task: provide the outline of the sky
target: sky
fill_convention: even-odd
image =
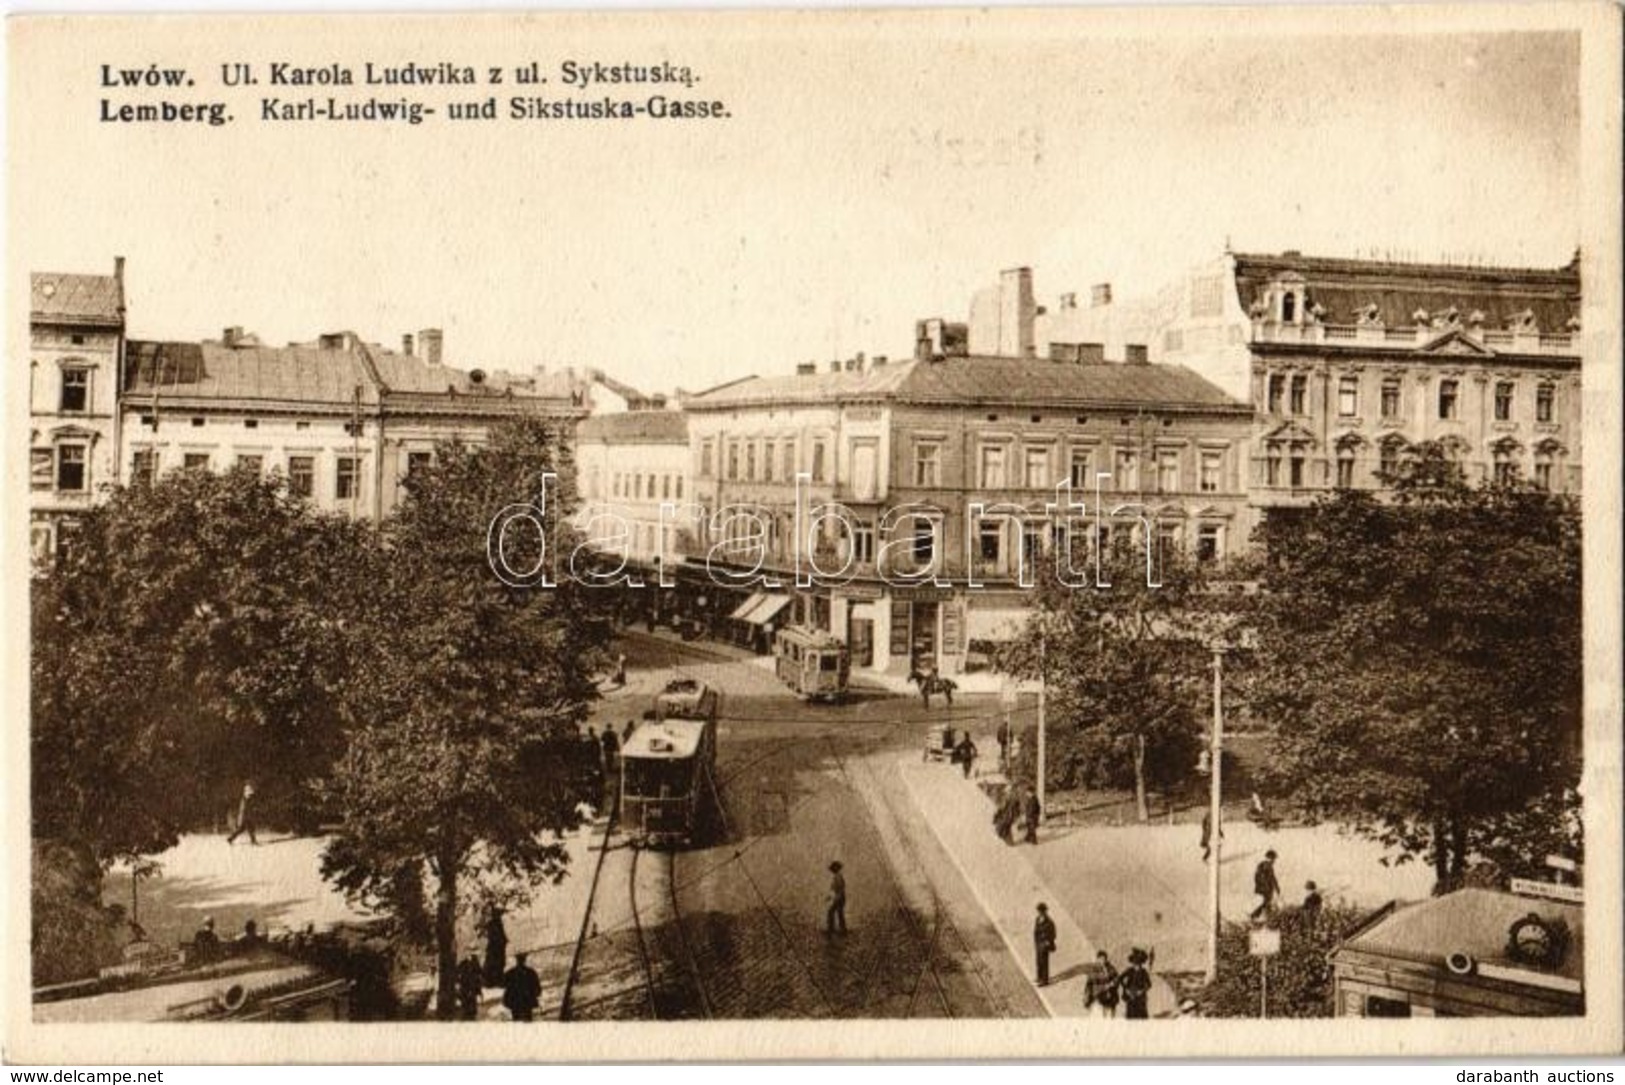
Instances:
[[[423,327],[444,327],[447,361],[486,368],[595,367],[649,390],[688,388],[857,353],[907,355],[916,318],[966,319],[971,294],[1009,266],[1033,266],[1040,304],[1108,280],[1119,299],[1152,292],[1225,248],[1347,256],[1392,253],[1529,266],[1566,264],[1581,237],[1579,39],[1575,33],[1391,33],[1385,8],[1360,11],[1127,24],[1093,12],[824,13],[775,19],[746,15],[303,21],[12,26],[11,189],[14,269],[101,273],[125,255],[131,335],[198,339],[238,324],[277,344],[343,328],[388,345]],[[702,77],[690,95],[725,99],[732,117],[720,122],[434,122],[413,127],[239,122],[218,128],[98,123],[99,65],[186,65],[198,100],[229,95],[234,113],[253,115],[258,93],[217,87],[220,64],[439,61],[510,67],[534,59],[556,78],[540,92],[558,98],[557,65],[567,58],[687,63]],[[506,99],[533,88],[473,87],[464,97]],[[295,100],[312,91],[257,88]]]

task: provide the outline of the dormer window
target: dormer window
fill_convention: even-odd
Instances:
[[[1282,294],[1281,307],[1281,319],[1283,323],[1291,323],[1295,322],[1296,299],[1295,294],[1289,291]]]

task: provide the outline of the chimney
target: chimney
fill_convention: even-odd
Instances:
[[[402,354],[409,357],[414,355],[414,336],[410,333],[405,333],[402,337]]]
[[[428,328],[420,331],[418,338],[423,351],[422,357],[428,364],[437,366],[442,364],[443,333],[441,329],[435,328]]]
[[[888,355],[878,355],[873,358],[871,365],[872,368],[880,368],[885,366],[888,362]]]
[[[341,351],[346,349],[346,335],[342,333],[323,333],[318,336],[318,349],[326,351]]]
[[[1124,348],[1124,364],[1144,365],[1149,364],[1148,349],[1145,344],[1126,344]]]
[[[839,360],[835,360],[830,363],[830,373],[841,373],[844,364]]]
[[[999,330],[998,353],[1003,356],[1030,357],[1035,355],[1034,324],[1036,309],[1033,292],[1032,273],[1030,268],[1023,267],[1001,271],[999,295]]]
[[[240,326],[229,326],[223,329],[221,339],[222,345],[229,348],[235,347],[242,337],[244,329]]]
[[[816,363],[810,362],[805,363],[799,363],[796,367],[796,374],[799,376],[808,376],[815,375],[817,370]]]
[[[964,357],[969,355],[969,326],[965,323],[943,323],[941,330],[941,352],[944,356],[955,357]]]
[[[1077,308],[1077,295],[1073,292],[1069,292],[1061,295],[1059,301],[1059,308],[1062,310],[1073,310]]]
[[[1092,285],[1091,290],[1091,307],[1100,307],[1110,305],[1112,301],[1112,285],[1108,282]]]

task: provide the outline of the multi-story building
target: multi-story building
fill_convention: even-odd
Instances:
[[[127,381],[122,403],[121,461],[126,478],[137,484],[173,468],[223,470],[238,466],[285,475],[291,491],[325,509],[378,520],[400,501],[402,481],[413,468],[431,462],[436,443],[453,437],[479,444],[497,421],[518,416],[543,416],[570,427],[586,413],[583,387],[566,374],[520,376],[454,368],[442,362],[443,334],[436,328],[403,337],[401,351],[389,351],[347,332],[321,336],[316,342],[271,348],[239,328],[227,328],[220,339],[197,343],[130,341],[127,347]]]
[[[653,591],[664,557],[674,555],[694,537],[695,525],[690,490],[690,455],[686,415],[678,410],[640,409],[586,417],[576,428],[575,458],[582,502],[578,522],[586,537],[627,558],[628,571],[642,579]]]
[[[37,558],[45,559],[70,538],[76,516],[94,501],[98,490],[118,482],[118,394],[125,340],[124,261],[117,257],[111,276],[47,273],[31,274],[30,349],[30,510],[32,550]]]
[[[736,616],[758,625],[787,620],[829,631],[849,643],[854,666],[898,673],[921,667],[955,674],[982,661],[989,642],[1009,635],[1024,616],[1021,586],[1039,558],[1082,528],[1099,541],[1125,531],[1147,546],[1185,551],[1200,560],[1221,560],[1247,543],[1245,482],[1251,410],[1186,368],[1131,361],[1086,360],[1078,349],[1057,345],[1049,358],[970,355],[967,326],[927,320],[919,328],[916,357],[901,361],[854,359],[823,373],[804,365],[796,375],[746,381],[684,401],[703,536],[685,558],[725,572],[762,572],[771,579],[737,585]],[[1057,486],[1066,482],[1093,513],[1085,517],[1056,516]],[[1031,342],[1032,331],[1016,328],[1009,342]]]
[[[1278,255],[1225,254],[1145,301],[1113,304],[1109,287],[1098,287],[1088,309],[1064,301],[1039,321],[1039,337],[1110,342],[1119,337],[1147,344],[1151,358],[1186,365],[1253,406],[1257,413],[1247,482],[1258,507],[1292,507],[1336,487],[1379,488],[1414,443],[1436,441],[1460,461],[1469,480],[1521,478],[1552,490],[1578,492],[1581,480],[1581,360],[1578,337],[1581,289],[1578,261],[1557,269],[1523,269],[1322,258],[1288,252]]]

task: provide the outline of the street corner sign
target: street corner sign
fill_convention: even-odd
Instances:
[[[1280,933],[1277,929],[1261,928],[1250,931],[1249,938],[1249,954],[1258,957],[1270,957],[1278,954],[1280,950]]]

